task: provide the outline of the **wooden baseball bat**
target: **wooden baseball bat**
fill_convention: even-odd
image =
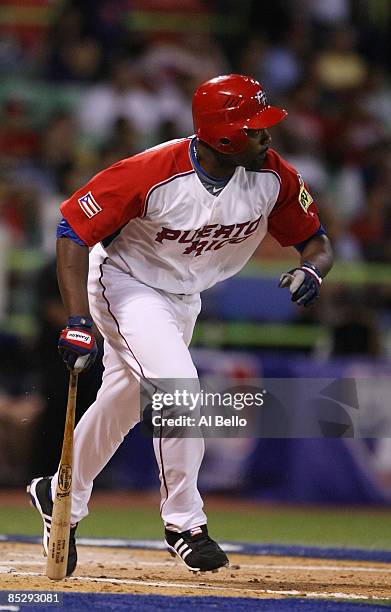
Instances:
[[[46,575],[53,580],[61,580],[66,576],[70,531],[72,475],[73,447],[73,440],[75,420],[78,374],[74,371],[70,372],[66,417],[63,443],[60,463],[58,480],[55,497],[53,501],[53,508],[46,568]]]

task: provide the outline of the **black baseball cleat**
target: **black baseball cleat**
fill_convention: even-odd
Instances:
[[[42,518],[44,527],[43,540],[44,556],[47,556],[53,507],[53,503],[50,496],[50,489],[52,477],[40,477],[32,480],[27,487],[27,491],[30,495],[32,505],[38,510]],[[66,576],[70,576],[75,570],[77,563],[77,553],[75,535],[77,524],[70,528],[70,535]]]
[[[205,571],[212,571],[229,565],[229,561],[226,555],[216,542],[209,537],[207,526],[205,523],[204,525],[179,533],[165,529],[165,540],[169,551],[172,556],[177,555],[186,566],[190,570],[194,572]]]

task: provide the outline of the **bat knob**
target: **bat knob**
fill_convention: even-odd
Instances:
[[[279,287],[282,288],[290,287],[291,284],[294,279],[294,277],[292,274],[288,273],[283,273],[280,278],[279,281]]]

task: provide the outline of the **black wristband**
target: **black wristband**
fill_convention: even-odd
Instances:
[[[323,278],[321,273],[319,269],[315,265],[308,261],[304,261],[301,267],[306,267],[310,269],[321,279]]]
[[[73,328],[73,327],[77,327],[85,329],[91,329],[93,325],[93,321],[91,317],[79,316],[70,316],[68,319],[67,326]]]

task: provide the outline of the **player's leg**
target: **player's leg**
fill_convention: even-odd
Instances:
[[[102,383],[96,399],[80,420],[75,430],[74,439],[74,456],[72,480],[72,498],[71,525],[67,569],[67,576],[72,575],[77,563],[77,553],[75,537],[77,523],[88,514],[88,503],[91,493],[94,479],[104,467],[129,431],[139,421],[139,383],[124,364],[105,342],[104,363],[105,367]],[[58,475],[57,473],[52,477],[42,477],[33,479],[28,488],[32,502],[39,512],[43,521],[43,547],[46,555],[48,548],[52,513]]]
[[[214,540],[209,537],[205,516],[202,509],[203,504],[197,486],[198,474],[204,451],[204,443],[201,430],[193,425],[188,428],[185,435],[190,433],[192,437],[178,437],[168,428],[161,428],[154,437],[155,454],[160,468],[161,488],[161,515],[165,525],[165,537],[168,548],[173,556],[178,556],[185,565],[193,571],[216,570],[229,564],[227,556]],[[200,301],[190,296],[173,296],[167,295],[167,299],[172,303],[181,336],[187,349],[191,339],[194,326],[200,307]],[[189,391],[200,391],[198,380],[185,381],[185,388]],[[199,412],[196,407],[190,414],[196,423],[199,417]],[[175,385],[180,389],[179,380]],[[179,434],[184,433],[181,426]]]
[[[196,370],[187,347],[200,306],[199,297],[174,296],[155,290],[136,281],[119,275],[108,265],[102,264],[100,282],[107,305],[107,310],[100,313],[100,323],[111,345],[132,371],[138,371],[143,384],[147,383],[171,390],[186,388],[198,389],[199,385]],[[177,554],[189,568],[196,571],[215,569],[229,563],[226,555],[208,535],[202,500],[197,487],[198,472],[202,461],[204,450],[204,440],[200,435],[196,437],[160,437],[153,440],[160,471],[162,500],[161,511],[166,528],[166,540],[173,554]]]
[[[199,428],[192,427],[188,430],[192,437],[174,437],[168,428],[156,429],[153,442],[155,454],[159,468],[161,487],[161,516],[166,527],[178,532],[182,532],[206,523],[206,517],[203,511],[203,503],[197,487],[198,474],[203,459],[205,444]],[[165,295],[175,316],[180,346],[176,349],[182,353],[181,360],[187,360],[188,375],[183,372],[183,386],[188,391],[198,392],[199,388],[198,375],[188,350],[194,327],[200,308],[200,301],[198,297]],[[181,381],[177,379],[172,381],[174,386],[181,390]],[[197,410],[193,410],[190,415],[193,419],[198,415]]]
[[[88,503],[91,493],[94,479],[102,470],[116,451],[131,428],[140,420],[139,407],[139,382],[105,340],[103,361],[104,367],[102,382],[95,401],[84,414],[76,427],[74,435],[74,463],[72,479],[72,506],[71,523],[77,523],[88,514]],[[58,473],[53,476],[51,488],[53,497],[55,495]]]
[[[199,388],[197,373],[187,347],[200,306],[199,297],[173,296],[153,289],[130,279],[117,274],[110,266],[102,264],[100,282],[107,305],[107,310],[100,313],[100,323],[111,345],[132,371],[138,371],[143,382],[155,384],[167,391],[185,388],[194,390]],[[228,564],[226,555],[208,534],[202,500],[197,487],[198,474],[204,452],[204,442],[201,435],[194,437],[160,436],[154,439],[154,448],[160,471],[162,501],[161,512],[166,529],[164,534],[171,553],[178,555],[188,568],[194,571],[213,570]]]
[[[95,284],[92,290],[91,307],[103,298],[107,307],[95,309],[94,318],[112,348],[133,373],[139,376],[143,384],[152,389],[157,381],[161,381],[168,388],[193,385],[198,387],[198,375],[187,347],[200,306],[199,298],[170,296],[140,283],[118,271],[108,264],[101,264],[100,269],[100,296]],[[197,488],[197,479],[204,452],[204,441],[201,436],[193,438],[154,439],[154,448],[160,471],[162,502],[162,517],[165,523],[180,531],[186,530],[206,522],[202,501]]]

